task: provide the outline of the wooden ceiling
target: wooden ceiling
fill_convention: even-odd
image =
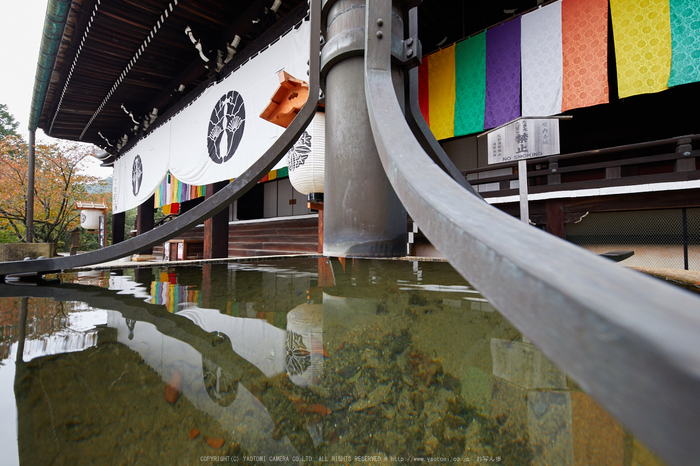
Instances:
[[[305,14],[306,2],[302,0],[283,0],[276,14],[270,10],[275,0],[73,0],[39,119],[39,127],[52,137],[94,143],[114,153],[119,140],[126,134],[132,135],[135,125],[128,111],[138,122],[155,107],[161,116],[182,96],[215,75],[216,49],[224,50],[237,34],[241,39],[236,51],[241,53],[257,39],[268,41],[270,28]],[[425,0],[420,7],[419,30],[425,53],[434,50],[440,45],[447,45],[513,15],[506,10],[516,9],[518,14],[537,4],[537,0],[489,0],[477,5],[465,0]],[[211,60],[207,66],[185,31],[188,26],[191,30],[193,37],[201,42],[203,53]]]
[[[275,15],[269,8],[273,1],[247,0],[226,1],[210,0],[73,0],[38,125],[52,137],[91,142],[107,148],[106,138],[113,144],[135,125],[122,106],[138,120],[156,107],[162,113],[179,94],[188,92],[207,79],[215,70],[216,49],[222,48],[237,35],[241,38],[237,50],[241,51],[281,17],[289,14],[303,0],[284,0]],[[195,39],[201,41],[203,53],[211,60],[207,65],[185,31],[189,26]]]

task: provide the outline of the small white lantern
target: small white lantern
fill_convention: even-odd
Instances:
[[[102,210],[89,209],[85,209],[80,211],[80,226],[87,230],[95,230],[99,229],[99,219],[102,214]]]
[[[323,370],[324,349],[323,344],[323,305],[303,303],[288,312],[287,317],[286,342],[286,352],[285,363],[288,376],[295,385],[302,387],[315,386],[319,385]]]
[[[297,191],[303,194],[318,193],[324,193],[325,143],[325,113],[317,112],[306,130],[287,154],[288,172],[291,184]]]

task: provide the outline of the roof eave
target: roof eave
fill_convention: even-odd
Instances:
[[[35,131],[38,126],[54,66],[65,28],[72,0],[48,0],[46,15],[38,59],[28,126],[30,131]]]

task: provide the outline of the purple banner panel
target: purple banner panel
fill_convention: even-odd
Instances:
[[[515,119],[521,116],[520,100],[521,54],[521,17],[512,20],[486,31],[486,85],[484,129],[496,127]]]

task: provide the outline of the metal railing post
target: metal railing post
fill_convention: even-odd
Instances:
[[[325,5],[325,39],[322,73],[325,78],[326,140],[323,255],[336,257],[355,256],[371,257],[384,256],[403,256],[406,252],[407,219],[405,209],[396,195],[383,170],[372,135],[364,99],[363,62],[362,58],[365,14],[365,0],[333,0]],[[394,93],[403,96],[403,76],[394,69]],[[402,23],[401,16],[397,14],[386,17],[382,21]],[[390,44],[393,38],[388,35],[383,40]],[[404,31],[399,30],[399,41]]]

